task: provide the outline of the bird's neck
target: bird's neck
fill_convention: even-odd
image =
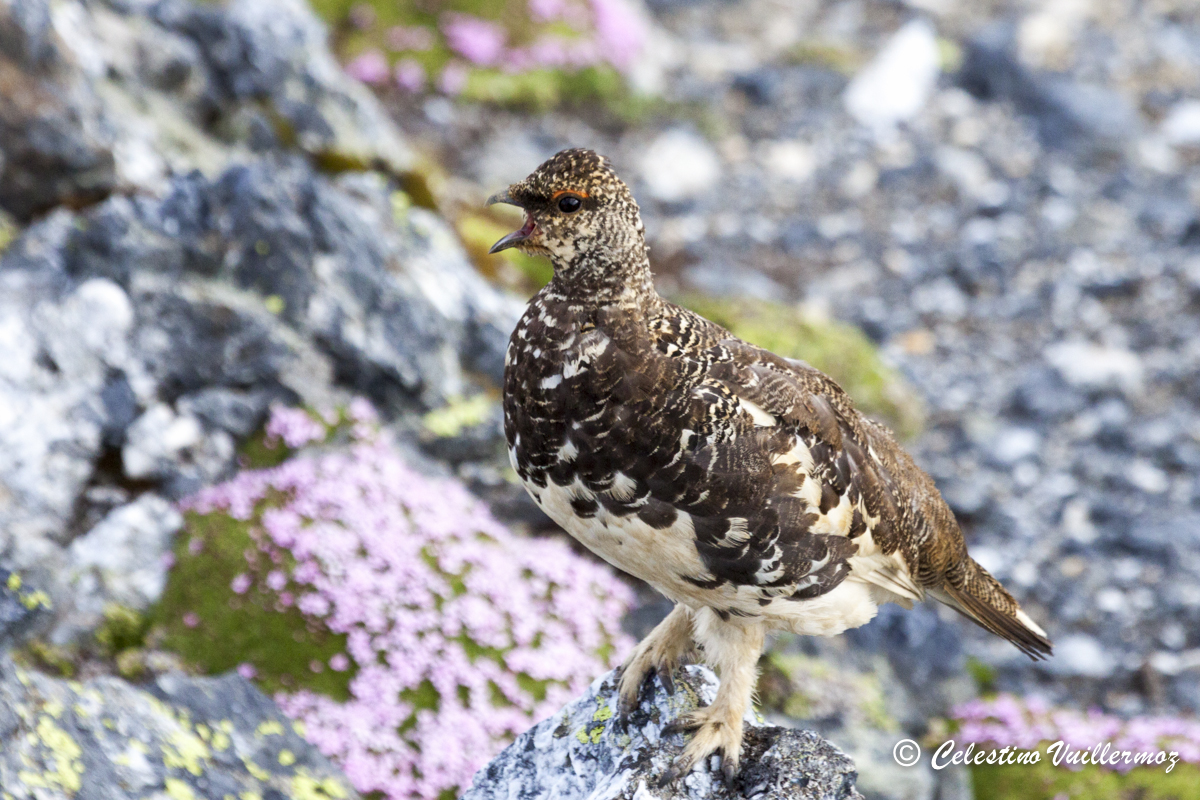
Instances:
[[[651,314],[663,301],[655,289],[649,263],[648,248],[642,241],[633,246],[616,252],[587,252],[576,254],[571,260],[553,259],[554,277],[545,289],[569,302],[592,306],[621,306],[634,313]]]

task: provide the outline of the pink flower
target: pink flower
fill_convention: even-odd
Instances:
[[[275,612],[302,613],[309,628],[345,638],[344,651],[309,655],[309,670],[347,673],[356,666],[344,703],[309,691],[282,692],[275,697],[286,714],[305,723],[307,739],[341,766],[357,790],[396,800],[462,792],[476,769],[527,726],[551,713],[622,658],[630,643],[616,624],[631,601],[631,592],[605,566],[577,557],[563,541],[526,539],[509,532],[457,481],[426,477],[409,466],[375,419],[373,409],[364,403],[351,406],[339,419],[365,430],[346,450],[294,457],[273,469],[243,472],[227,483],[206,489],[183,504],[203,514],[224,514],[243,522],[255,542],[246,551],[248,569],[230,581],[230,598],[250,590],[256,580],[278,594]],[[269,423],[282,439],[315,421],[303,411],[276,408]],[[432,686],[438,707],[417,712],[405,698]],[[520,674],[544,684],[542,700],[524,687]],[[237,669],[247,679],[257,674],[248,662]]]
[[[433,46],[435,41],[432,32],[425,27],[417,26],[409,27],[397,25],[390,28],[387,33],[388,46],[395,51],[429,51]]]
[[[595,27],[600,51],[606,60],[619,69],[629,69],[642,50],[646,36],[645,27],[632,7],[624,0],[591,0]]]
[[[199,625],[201,620],[197,614],[193,612],[188,612],[183,616],[182,620],[185,626],[189,628],[195,628]]]
[[[545,22],[557,19],[563,15],[566,9],[566,3],[562,0],[528,0],[528,6],[531,18],[535,21],[540,22]]]
[[[427,78],[424,67],[418,62],[410,58],[404,58],[397,63],[394,70],[395,81],[400,88],[413,93],[420,92],[425,86]]]
[[[375,85],[385,82],[390,74],[387,60],[383,53],[375,49],[365,51],[350,61],[345,67],[345,71],[352,77],[364,83]]]
[[[444,68],[438,82],[438,87],[445,95],[458,95],[465,89],[468,78],[468,70],[464,65],[458,62],[450,62]]]
[[[287,584],[287,576],[281,570],[274,570],[267,574],[266,583],[268,587],[277,592],[282,590]]]
[[[204,543],[203,539],[196,537],[192,537],[188,543],[188,551],[190,555],[198,555],[203,549]]]
[[[253,664],[245,662],[239,664],[236,668],[237,673],[242,677],[248,680],[254,679],[257,675],[257,671]]]
[[[492,66],[498,62],[504,49],[507,34],[504,29],[495,24],[471,15],[451,13],[444,15],[441,27],[448,46],[457,53],[478,66]]]

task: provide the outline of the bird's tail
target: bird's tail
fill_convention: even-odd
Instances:
[[[963,569],[946,579],[942,586],[929,591],[935,598],[955,609],[989,631],[1008,640],[1034,661],[1044,659],[1052,653],[1052,645],[1044,630],[1031,619],[1002,585],[968,555],[965,560]]]

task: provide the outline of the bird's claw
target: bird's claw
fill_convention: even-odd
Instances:
[[[737,794],[738,761],[734,759],[726,758],[721,750],[712,754],[716,757],[713,769],[729,793],[733,795]],[[685,755],[681,755],[663,774],[659,779],[657,786],[663,788],[675,782],[691,771],[695,763]],[[667,736],[667,729],[663,728],[663,734]]]
[[[683,716],[676,719],[664,726],[661,730],[661,735],[666,736],[691,733],[698,729],[703,723],[687,716]]]
[[[638,686],[636,693],[630,693],[622,692],[618,694],[617,707],[617,721],[622,730],[626,729],[630,716],[640,703],[642,695],[648,685],[653,689],[653,677],[657,675],[661,684],[668,695],[675,695],[676,686],[673,676],[674,664],[664,664],[662,665],[649,667]]]
[[[731,759],[721,758],[720,769],[722,774],[724,783],[728,791],[732,794],[736,794],[736,782],[738,774],[738,765],[736,761]]]
[[[673,665],[665,665],[661,668],[655,668],[654,671],[658,676],[660,681],[668,695],[674,695],[676,690],[673,674]]]

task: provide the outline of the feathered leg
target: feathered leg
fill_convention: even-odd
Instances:
[[[713,704],[690,713],[675,723],[677,729],[694,731],[693,737],[666,777],[669,781],[684,774],[714,753],[720,753],[726,783],[731,785],[738,771],[743,731],[743,717],[751,702],[757,679],[757,664],[764,645],[765,627],[761,622],[745,622],[736,618],[723,622],[710,607],[695,612],[693,635],[704,650],[704,660],[719,671],[720,685]]]
[[[646,678],[652,671],[657,673],[664,686],[673,693],[672,671],[678,664],[680,659],[692,649],[692,625],[691,612],[684,606],[677,604],[671,612],[643,639],[626,660],[619,685],[619,711],[622,717],[627,716],[638,704],[639,691]]]

